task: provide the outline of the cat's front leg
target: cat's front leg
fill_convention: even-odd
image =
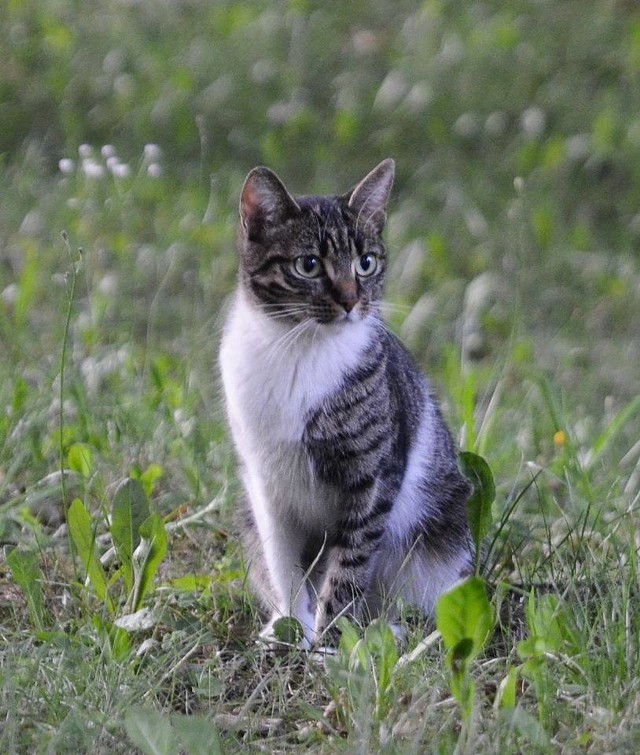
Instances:
[[[328,556],[327,570],[319,597],[315,620],[315,631],[318,636],[327,631],[333,634],[336,619],[343,615],[357,619],[362,618],[363,600],[371,583],[381,539],[383,535],[391,504],[386,498],[372,500],[368,496],[349,501],[348,514],[341,523],[338,535]]]
[[[247,472],[244,477],[245,487],[248,493],[254,522],[258,533],[263,559],[257,560],[267,572],[260,581],[266,580],[270,586],[264,601],[268,603],[271,613],[269,620],[261,632],[261,637],[268,640],[274,638],[273,625],[278,619],[291,616],[298,620],[302,626],[307,645],[312,645],[315,639],[314,626],[314,608],[308,592],[306,576],[302,565],[304,548],[306,537],[302,529],[274,505],[258,475]]]
[[[293,617],[299,621],[303,629],[305,641],[302,645],[311,646],[315,641],[313,605],[307,587],[306,575],[301,565],[302,544],[299,531],[274,520],[265,528],[263,522],[263,547],[265,559],[276,600],[269,620],[261,632],[261,638],[270,640],[275,638],[273,626],[278,619],[285,617]]]

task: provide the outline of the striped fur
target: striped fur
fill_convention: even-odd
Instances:
[[[430,613],[439,594],[471,571],[473,555],[466,518],[469,485],[458,470],[454,445],[427,383],[400,342],[386,328],[379,315],[387,254],[381,238],[394,163],[387,159],[344,196],[293,198],[272,171],[260,167],[249,174],[241,196],[240,283],[226,326],[220,356],[228,413],[248,501],[240,522],[252,584],[271,618],[265,629],[266,636],[277,617],[291,614],[300,620],[310,645],[343,613],[367,621],[400,597]]]

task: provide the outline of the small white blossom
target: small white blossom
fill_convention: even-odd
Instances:
[[[101,151],[103,158],[107,159],[116,156],[116,151],[113,145],[107,144],[102,146]]]
[[[19,285],[15,283],[10,283],[0,294],[0,299],[5,305],[14,306],[18,300],[20,293],[20,289]]]
[[[587,134],[577,134],[566,139],[566,149],[568,158],[574,162],[578,162],[584,160],[589,157],[590,151],[590,136]]]
[[[85,158],[82,162],[82,169],[86,177],[92,179],[100,179],[104,177],[105,173],[105,169],[103,165],[91,158]]]
[[[470,138],[474,136],[478,133],[480,126],[478,118],[474,112],[466,112],[459,116],[454,125],[454,130],[459,137],[466,138]]]
[[[147,174],[152,178],[159,178],[162,174],[162,168],[158,163],[154,162],[148,165],[147,170]]]
[[[87,158],[91,157],[93,153],[93,149],[91,145],[85,143],[79,146],[78,151],[79,155],[83,158]]]
[[[521,126],[526,136],[530,138],[537,138],[543,134],[546,124],[546,116],[543,110],[533,106],[526,109],[521,116]]]
[[[75,163],[73,159],[67,158],[62,158],[58,164],[59,169],[62,174],[67,175],[72,174],[75,170]]]
[[[125,163],[116,162],[110,166],[110,169],[115,178],[127,178],[131,175],[131,170],[129,165]]]
[[[162,151],[159,145],[154,143],[147,143],[144,147],[144,156],[146,160],[152,161],[156,161],[160,159],[162,155]]]

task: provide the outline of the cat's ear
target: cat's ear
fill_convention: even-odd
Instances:
[[[255,167],[248,175],[243,186],[240,199],[240,216],[242,225],[250,240],[259,240],[269,226],[277,225],[294,216],[300,212],[300,208],[275,173],[266,167]]]
[[[383,161],[366,176],[346,197],[350,208],[355,211],[358,217],[358,224],[364,227],[368,227],[378,234],[382,233],[386,220],[386,209],[395,174],[395,164],[393,159],[389,158]]]

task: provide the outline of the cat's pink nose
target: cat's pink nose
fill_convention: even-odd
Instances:
[[[335,291],[335,301],[348,313],[352,311],[358,302],[358,293],[355,285],[344,284],[340,286],[336,286]]]
[[[353,297],[353,299],[345,299],[339,302],[348,314],[354,308],[357,303],[357,297]]]

